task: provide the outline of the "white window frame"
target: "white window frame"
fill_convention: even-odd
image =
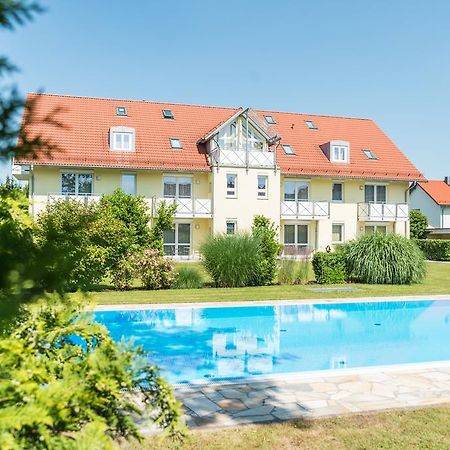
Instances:
[[[309,224],[303,223],[284,223],[283,226],[283,245],[288,246],[298,246],[305,247],[309,246],[310,238],[310,229]],[[286,243],[286,238],[285,227],[287,226],[294,226],[294,243]],[[298,232],[298,227],[301,226],[306,226],[307,228],[307,233],[306,235],[307,241],[302,243],[298,242],[299,233]]]
[[[343,203],[344,201],[344,183],[339,181],[335,181],[337,182],[332,182],[331,198],[332,202],[337,203]],[[341,185],[341,199],[339,200],[334,199],[333,196],[333,191],[334,185]]]
[[[61,195],[74,196],[90,196],[94,194],[94,174],[93,172],[81,171],[75,171],[65,170],[60,172],[60,191]],[[71,174],[75,175],[75,192],[73,193],[64,193],[62,187],[62,179],[64,174]],[[78,181],[80,175],[91,175],[92,179],[91,186],[91,192],[89,193],[79,193],[79,185]]]
[[[193,178],[191,175],[171,174],[163,174],[162,181],[162,195],[164,198],[179,199],[177,198],[186,199],[192,199],[193,197],[193,188],[194,184],[193,182]],[[179,192],[179,179],[184,179],[190,179],[191,183],[191,193],[190,197],[180,197]],[[175,196],[173,196],[165,195],[164,191],[165,179],[167,179],[168,178],[174,178],[176,179],[175,186],[176,184],[175,192]]]
[[[365,183],[364,188],[364,203],[384,204],[388,203],[388,185],[385,183]],[[366,202],[366,193],[365,195],[366,186],[374,186],[374,201],[372,202]],[[377,187],[379,187],[380,186],[385,187],[385,201],[383,202],[379,202],[378,200]]]
[[[188,258],[192,255],[193,235],[193,225],[191,221],[174,221],[174,242],[167,242],[163,240],[163,250],[165,246],[174,246],[174,255],[165,254],[169,257],[173,257]],[[190,225],[189,244],[181,243],[179,243],[179,233],[178,229],[179,225],[184,225]],[[180,255],[179,250],[180,246],[185,247],[189,245],[189,251],[187,255]]]
[[[110,129],[109,136],[110,150],[114,151],[123,152],[135,152],[135,132],[134,128],[125,127],[119,126],[121,127],[111,127]],[[129,145],[125,148],[123,145],[123,138],[125,135],[129,136],[129,141],[128,139]],[[121,142],[119,146],[118,137],[121,136]]]
[[[121,173],[121,189],[125,192],[123,185],[123,177],[126,176],[133,176],[134,178],[134,193],[130,195],[136,196],[137,194],[137,174],[135,173],[131,173],[123,172],[125,173]]]
[[[332,239],[331,239],[333,244],[339,244],[344,243],[345,239],[345,224],[343,223],[332,223]],[[333,239],[333,233],[334,235],[333,228],[335,226],[339,226],[341,230],[340,232],[341,238],[341,239],[337,241]]]
[[[268,189],[269,177],[266,175],[257,175],[257,198],[260,199],[267,199],[268,197]],[[259,186],[259,178],[261,177],[265,178],[266,182],[265,183],[265,187],[261,189]]]
[[[349,146],[344,144],[333,144],[331,145],[330,154],[330,159],[332,162],[341,163],[348,163],[349,161]],[[337,159],[335,152],[337,149]]]
[[[287,179],[285,179],[283,183],[283,201],[288,201],[303,202],[310,201],[311,193],[311,187],[310,180]],[[295,185],[294,196],[296,197],[292,200],[287,200],[285,197],[285,189],[286,183],[294,183]],[[298,196],[298,187],[296,187],[300,184],[304,184],[307,185],[308,189],[308,198],[306,199],[299,199]]]
[[[227,173],[225,182],[226,184],[226,198],[237,198],[238,186],[238,175],[235,173]],[[230,176],[234,176],[234,188],[229,188],[228,185],[228,177]]]
[[[238,223],[236,219],[226,219],[226,224],[225,231],[227,235],[233,235],[237,234],[238,230]],[[232,224],[234,227],[234,231],[233,233],[229,233],[228,230],[228,224]]]

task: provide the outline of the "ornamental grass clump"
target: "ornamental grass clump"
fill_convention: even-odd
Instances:
[[[290,285],[307,284],[309,280],[309,261],[305,260],[298,261],[291,259],[284,259],[280,261],[278,273],[278,280],[279,284],[286,285]]]
[[[176,270],[175,274],[175,278],[174,282],[172,286],[173,289],[198,289],[204,287],[204,278],[202,274],[198,269],[194,267],[190,267],[182,266]]]
[[[345,255],[348,272],[352,278],[362,282],[373,284],[409,284],[421,282],[426,274],[425,260],[423,254],[414,242],[410,240],[395,234],[386,234],[376,233],[369,235],[364,235],[357,240],[345,245],[343,249]]]
[[[248,234],[242,234],[232,235],[220,234],[208,238],[201,248],[201,252],[203,256],[203,264],[213,280],[215,287],[239,287],[255,285],[258,278],[262,258],[259,237]]]

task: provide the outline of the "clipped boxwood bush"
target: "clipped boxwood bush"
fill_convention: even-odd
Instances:
[[[347,270],[351,277],[361,282],[373,284],[405,284],[418,283],[424,278],[426,270],[424,256],[416,244],[412,241],[396,234],[386,234],[376,233],[371,235],[363,235],[357,240],[349,243],[345,245],[343,251],[345,255],[347,263]]]
[[[260,241],[258,237],[250,234],[239,234],[233,235],[219,234],[208,238],[202,246],[201,251],[203,258],[203,264],[213,280],[216,287],[238,287],[255,285],[259,277],[262,258],[260,247]]]
[[[419,239],[414,241],[424,254],[426,259],[430,260],[439,261],[450,261],[450,240],[432,239]]]
[[[340,251],[337,251],[332,253],[320,252],[315,253],[312,262],[315,277],[317,282],[321,284],[337,284],[344,283],[347,279],[346,261],[344,253]]]
[[[198,289],[204,287],[204,278],[201,272],[195,267],[182,266],[175,270],[175,278],[174,282],[172,286],[173,289]]]

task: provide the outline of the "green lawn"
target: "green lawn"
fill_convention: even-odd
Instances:
[[[266,450],[291,450],[295,449],[306,450],[357,450],[385,449],[390,450],[441,450],[450,448],[450,406],[445,407],[352,416],[303,422],[292,422],[255,426],[244,426],[237,428],[214,431],[192,431],[184,444],[179,446],[165,440],[161,441],[154,437],[149,437],[142,443],[131,443],[122,445],[125,450],[149,449],[160,450],[166,449],[195,450],[249,450],[253,449]]]
[[[313,284],[302,286],[279,285],[258,287],[236,288],[209,288],[185,290],[167,290],[155,291],[135,290],[122,292],[120,291],[106,290],[91,293],[96,303],[103,304],[162,303],[193,302],[246,301],[290,299],[307,299],[379,296],[417,295],[450,294],[450,264],[435,263],[431,262],[427,264],[428,273],[426,278],[422,284],[412,285],[379,285],[357,284],[339,285],[339,287],[350,287],[358,290],[349,292],[335,291],[324,292],[314,290],[320,286]],[[188,263],[192,265],[197,263]]]

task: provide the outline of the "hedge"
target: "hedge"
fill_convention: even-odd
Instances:
[[[432,239],[414,239],[416,243],[425,255],[426,259],[430,260],[439,261],[450,261],[450,240]]]
[[[334,284],[345,283],[348,277],[347,274],[345,256],[343,252],[338,251],[331,253],[319,252],[315,253],[312,262],[314,272],[317,283],[324,284]]]

